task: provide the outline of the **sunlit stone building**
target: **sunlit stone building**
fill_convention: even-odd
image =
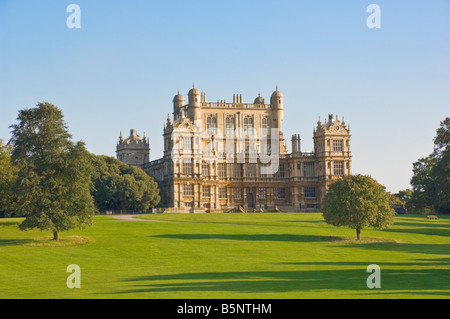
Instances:
[[[273,93],[268,104],[259,94],[252,103],[244,103],[241,94],[235,94],[231,103],[223,101],[207,102],[205,93],[201,93],[194,87],[189,91],[187,102],[179,92],[173,99],[173,116],[168,115],[163,127],[164,153],[162,158],[149,162],[149,140],[139,138],[133,129],[127,140],[120,137],[117,147],[117,158],[127,164],[139,166],[152,175],[160,182],[167,196],[167,206],[179,212],[250,211],[262,209],[266,211],[315,211],[320,209],[322,200],[328,185],[335,179],[351,173],[350,129],[346,123],[333,115],[329,115],[325,122],[318,121],[313,131],[314,151],[307,153],[301,151],[301,140],[299,134],[293,134],[290,140],[292,152],[288,151],[282,128],[284,108],[283,95],[277,88]]]

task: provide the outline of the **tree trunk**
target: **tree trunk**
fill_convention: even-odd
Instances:
[[[54,241],[58,240],[58,232],[57,231],[53,231],[53,240],[56,240]]]
[[[360,229],[358,228],[357,230],[356,228],[357,240],[360,240]]]

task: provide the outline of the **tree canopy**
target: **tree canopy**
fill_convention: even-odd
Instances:
[[[159,189],[157,182],[140,168],[127,165],[114,158],[102,155],[95,155],[91,154],[91,160],[94,170],[92,176],[92,181],[94,186],[92,192],[96,207],[100,210],[146,210],[156,206],[160,201]]]
[[[370,227],[380,229],[384,228],[393,223],[393,219],[395,215],[394,210],[390,207],[389,202],[390,198],[384,187],[369,176],[359,175],[350,175],[337,180],[330,185],[324,198],[322,212],[326,223],[336,226],[346,226],[356,230],[358,240],[360,240],[360,233],[363,228]]]
[[[10,142],[13,147],[11,157],[14,164],[17,168],[17,178],[13,188],[17,199],[13,213],[27,217],[19,226],[22,230],[36,228],[53,231],[53,239],[58,240],[58,233],[78,227],[83,227],[91,224],[94,211],[93,201],[90,194],[91,182],[91,168],[88,153],[83,142],[73,143],[63,118],[63,114],[59,108],[49,103],[38,103],[36,107],[19,111],[18,123],[11,126],[12,130],[12,137]]]
[[[12,189],[17,177],[17,171],[16,167],[12,164],[11,157],[12,148],[11,145],[4,145],[2,140],[0,138],[0,213],[6,214],[10,214],[12,212],[14,203],[14,193]]]
[[[432,154],[413,163],[413,177],[411,178],[412,192],[411,197],[408,203],[413,211],[421,213],[426,213],[434,211],[441,213],[450,213],[450,118],[448,117],[440,123],[440,127],[436,131],[436,135],[434,139],[434,150]]]

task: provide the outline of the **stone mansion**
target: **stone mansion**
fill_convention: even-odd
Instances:
[[[268,104],[260,95],[251,103],[244,103],[241,95],[234,95],[232,104],[224,101],[207,102],[205,94],[193,87],[188,94],[188,102],[179,92],[173,99],[173,118],[169,115],[164,124],[163,134],[164,142],[164,153],[161,159],[149,161],[149,138],[141,137],[132,129],[129,137],[125,139],[120,135],[116,148],[117,158],[124,163],[141,167],[160,182],[167,198],[167,205],[172,211],[201,212],[253,211],[262,208],[266,211],[316,211],[320,209],[322,200],[328,185],[335,179],[351,173],[350,128],[345,122],[332,115],[323,123],[319,120],[313,131],[314,151],[309,154],[301,151],[300,135],[296,134],[291,136],[291,153],[288,152],[282,129],[284,107],[283,102],[283,94],[277,88],[273,93]]]

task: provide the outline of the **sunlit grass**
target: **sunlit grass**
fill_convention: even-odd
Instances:
[[[60,241],[53,241],[50,233],[36,230],[23,232],[18,229],[19,219],[0,219],[0,298],[450,298],[450,220],[446,215],[430,222],[425,216],[397,216],[394,225],[385,230],[363,229],[361,241],[357,241],[355,231],[347,228],[337,228],[326,224],[320,213],[255,213],[237,214],[160,214],[140,216],[143,221],[122,221],[109,216],[95,216],[93,227],[61,233]],[[81,289],[70,289],[66,287],[67,267],[71,264],[78,264],[81,269]],[[371,264],[378,264],[381,269],[381,289],[370,289],[366,287],[367,267]]]

